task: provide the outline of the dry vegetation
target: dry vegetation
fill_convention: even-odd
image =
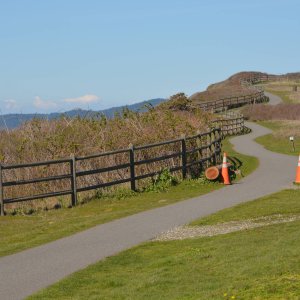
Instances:
[[[296,141],[296,146],[300,137],[300,120],[283,120],[277,121],[279,120],[275,120],[273,121],[266,121],[262,122],[262,124],[272,129],[273,131],[272,135],[273,143],[283,141],[283,147],[286,146],[289,148],[289,145],[285,145],[288,140],[290,136],[294,136]]]
[[[277,122],[277,126],[279,127],[273,134],[275,138],[279,138],[280,139],[285,137],[286,141],[289,136],[293,136],[298,139],[300,138],[300,120],[295,121],[291,121],[285,120],[286,121],[282,121],[278,124]]]
[[[108,119],[103,116],[95,120],[78,118],[72,119],[61,118],[57,120],[47,121],[38,119],[25,123],[21,128],[8,132],[0,131],[0,162],[6,164],[16,164],[50,160],[70,157],[71,155],[80,156],[120,149],[127,149],[130,143],[137,146],[173,139],[184,135],[188,136],[196,133],[197,130],[204,131],[208,130],[212,115],[196,109],[189,109],[189,101],[184,94],[179,94],[170,98],[170,102],[164,104],[155,109],[151,108],[145,113],[137,113],[127,110],[112,119]],[[5,171],[4,177],[5,181],[44,177],[70,173],[70,168],[68,163],[64,164]],[[68,179],[57,182],[47,182],[30,185],[25,185],[23,189],[18,186],[5,189],[5,198],[20,197],[29,195],[69,189],[70,183]],[[77,170],[81,171],[108,167],[129,162],[129,152],[77,162]],[[78,187],[99,184],[114,180],[129,178],[129,168],[94,175],[90,175],[78,178]],[[141,160],[174,153],[180,151],[180,142],[175,144],[136,151],[135,160]],[[158,171],[179,165],[179,157],[145,165],[141,165],[136,168],[136,175]],[[32,201],[24,206],[35,207],[38,201]],[[52,205],[56,200],[49,200]],[[194,146],[187,144],[188,148]],[[12,209],[16,205],[11,205]]]
[[[161,105],[155,109],[151,108],[145,113],[141,113],[124,110],[121,115],[116,115],[112,120],[102,116],[96,119],[65,118],[49,121],[36,119],[26,123],[18,129],[7,131],[0,131],[0,162],[5,164],[30,162],[57,159],[59,158],[68,157],[72,154],[79,156],[95,153],[127,148],[130,143],[137,146],[176,138],[183,134],[188,135],[194,134],[198,130],[207,130],[212,119],[212,115],[197,109],[190,110],[186,104],[189,102],[183,93],[178,96],[173,96],[169,102]]]
[[[285,104],[280,104],[273,106],[268,106],[263,104],[259,104],[247,107],[242,110],[242,112],[246,118],[247,118],[253,121],[274,120],[300,120],[300,104],[287,104],[283,103]]]
[[[240,72],[230,77],[226,80],[209,86],[206,91],[193,94],[190,98],[193,102],[204,101],[211,101],[218,100],[224,98],[248,95],[253,93],[257,93],[256,89],[250,86],[242,85],[240,81],[253,77],[258,77],[262,75],[266,75],[265,73],[255,72]]]
[[[265,90],[278,95],[282,97],[282,99],[286,102],[298,104],[296,103],[300,103],[300,75],[298,79],[294,78],[292,80],[288,80],[276,81],[264,84],[263,86]],[[295,87],[297,87],[297,90],[295,90]]]

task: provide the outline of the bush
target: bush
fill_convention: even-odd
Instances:
[[[152,191],[157,192],[166,191],[169,187],[174,186],[178,184],[178,182],[177,178],[172,175],[169,169],[164,169],[164,170],[152,179],[152,183],[148,188],[147,186],[146,191]]]
[[[158,109],[168,109],[173,110],[186,111],[191,110],[191,106],[192,102],[184,93],[179,93],[174,95],[169,98],[169,101],[163,103],[158,106]]]

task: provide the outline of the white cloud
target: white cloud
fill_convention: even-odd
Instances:
[[[53,109],[58,107],[57,103],[56,103],[52,101],[47,101],[43,100],[38,96],[36,96],[34,101],[33,103],[36,108],[44,110]]]
[[[16,100],[12,99],[6,99],[8,100],[4,100],[4,105],[6,110],[12,110],[18,108],[18,105]]]
[[[68,98],[64,99],[64,102],[71,103],[83,104],[87,104],[91,103],[96,102],[100,99],[99,98],[97,95],[87,94],[80,97],[74,98]]]

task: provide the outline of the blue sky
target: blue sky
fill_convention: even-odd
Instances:
[[[222,80],[236,72],[246,70],[255,70],[278,74],[289,72],[300,71],[299,63],[300,1],[296,0],[154,0],[148,1],[122,0],[0,0],[0,113],[65,111],[75,107],[95,109],[101,109],[113,106],[133,103],[152,98],[167,97],[178,92],[184,92],[189,95],[204,89],[211,83]]]

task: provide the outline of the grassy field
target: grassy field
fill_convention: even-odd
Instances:
[[[300,220],[288,223],[274,225],[217,236],[165,242],[149,242],[109,258],[78,272],[33,296],[29,299],[156,299],[279,299],[299,299],[300,291],[300,259],[299,255],[300,243],[299,235]],[[286,216],[300,214],[300,190],[286,190],[276,194],[228,209],[224,210],[193,223],[193,225],[214,224],[221,222],[235,220],[243,220],[255,217],[279,214]]]
[[[284,102],[289,103],[300,103],[300,82],[299,80],[297,81],[280,81],[270,82],[262,85],[265,91],[272,93],[281,97]],[[293,92],[293,88],[296,84],[298,86],[298,90]]]
[[[64,208],[56,210],[38,212],[31,215],[24,215],[8,216],[0,218],[0,256],[11,254],[25,249],[43,244],[75,233],[84,230],[93,226],[107,222],[152,208],[166,205],[186,199],[204,194],[223,187],[223,185],[218,183],[208,183],[201,179],[195,180],[187,180],[182,182],[176,186],[171,187],[165,192],[156,192],[134,193],[124,190],[114,195],[102,198],[96,198],[85,204],[72,208]],[[242,162],[241,171],[245,176],[257,168],[258,162],[256,158],[239,154],[232,150],[232,146],[228,140],[223,141],[223,149],[228,152],[228,155],[234,157]]]
[[[300,151],[300,121],[260,121],[258,123],[275,131],[271,134],[270,134],[257,138],[256,141],[262,145],[268,150],[280,153],[291,155],[299,155]],[[293,151],[292,145],[289,139],[290,135],[295,137],[295,151]]]

